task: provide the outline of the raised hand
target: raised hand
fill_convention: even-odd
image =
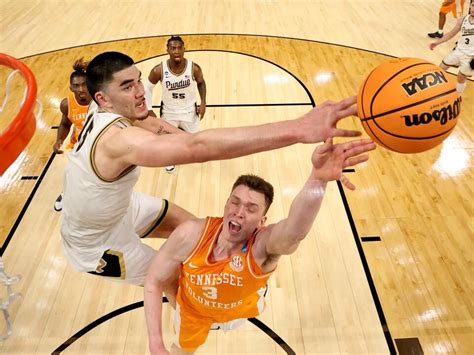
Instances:
[[[368,160],[368,155],[363,153],[365,153],[375,149],[375,145],[370,139],[354,140],[338,144],[333,144],[332,138],[328,138],[324,144],[316,147],[311,158],[313,165],[312,177],[325,182],[335,180],[339,180],[349,189],[354,190],[355,186],[342,174],[342,170],[347,167],[354,166]]]
[[[310,111],[301,118],[301,123],[305,132],[306,138],[302,143],[315,143],[324,141],[328,138],[333,137],[354,137],[362,135],[359,131],[340,129],[337,128],[337,123],[342,119],[349,116],[357,114],[356,101],[356,97],[354,96],[338,102],[327,101]]]

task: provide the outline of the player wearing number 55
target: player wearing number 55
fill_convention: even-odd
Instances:
[[[150,353],[155,354],[169,354],[162,337],[162,291],[166,294],[170,303],[176,307],[174,328],[176,333],[175,341],[170,348],[173,354],[192,353],[204,343],[211,328],[233,329],[248,318],[258,316],[264,309],[267,280],[277,266],[280,256],[293,253],[308,233],[320,208],[328,181],[339,180],[350,189],[355,188],[347,178],[342,175],[342,169],[368,160],[366,153],[376,147],[370,140],[353,141],[333,145],[329,138],[325,143],[314,150],[311,159],[311,172],[305,184],[293,201],[287,217],[279,222],[265,226],[267,211],[273,199],[273,186],[255,175],[243,175],[237,179],[228,198],[221,218],[192,219],[177,227],[158,252],[150,267],[145,282],[144,294],[146,319],[148,328]],[[179,271],[179,284],[174,283]]]

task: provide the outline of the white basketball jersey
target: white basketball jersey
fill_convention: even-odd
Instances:
[[[132,166],[121,173],[119,177],[111,181],[106,179],[100,175],[95,167],[94,156],[97,139],[110,127],[115,124],[123,127],[130,126],[131,122],[116,114],[94,110],[90,108],[86,122],[77,143],[72,151],[68,156],[69,160],[65,170],[63,206],[63,218],[61,228],[61,233],[65,255],[77,271],[90,271],[95,269],[99,260],[107,246],[107,241],[113,230],[119,225],[129,206],[133,188],[138,179],[140,168]]]
[[[187,114],[195,111],[196,99],[196,86],[193,74],[193,61],[186,59],[186,68],[181,74],[177,75],[171,71],[168,65],[168,60],[162,61],[162,106],[162,112],[168,114]]]
[[[457,47],[460,51],[469,56],[474,56],[474,23],[471,23],[469,18],[472,16],[466,15],[463,20],[461,27],[461,36],[457,43]],[[474,16],[472,21],[474,22]]]

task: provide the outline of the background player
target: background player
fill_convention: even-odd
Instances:
[[[354,141],[333,145],[331,138],[322,145],[317,147],[312,156],[312,168],[309,178],[291,205],[288,217],[275,224],[265,227],[266,213],[273,199],[273,188],[269,183],[254,175],[245,175],[238,178],[225,205],[223,218],[193,219],[178,226],[158,252],[150,267],[145,283],[145,311],[148,329],[150,353],[155,354],[168,354],[162,339],[162,292],[166,290],[171,304],[176,304],[175,325],[176,339],[172,346],[172,353],[190,353],[204,343],[211,327],[218,325],[224,329],[232,329],[247,318],[255,317],[263,311],[267,280],[276,267],[280,256],[293,253],[309,231],[320,208],[328,181],[342,179],[348,188],[355,188],[342,174],[342,169],[366,161],[368,156],[362,154],[376,148],[370,140]],[[172,286],[177,270],[180,271],[177,293],[172,293]]]
[[[438,30],[432,33],[428,33],[428,36],[432,38],[443,38],[443,29],[445,25],[446,21],[446,15],[451,12],[456,19],[461,18],[463,10],[464,4],[464,0],[444,0],[439,11]]]
[[[167,51],[169,55],[169,59],[163,61],[151,70],[145,85],[146,93],[147,105],[150,111],[152,108],[152,92],[155,85],[161,80],[162,86],[162,96],[160,112],[160,116],[172,125],[190,133],[195,133],[199,131],[200,127],[200,122],[203,118],[206,110],[206,85],[201,68],[198,64],[188,59],[184,58],[185,48],[184,42],[180,36],[173,36],[167,40]],[[201,102],[197,107],[196,98],[196,90],[194,82],[196,82]],[[165,167],[167,172],[174,172],[174,166]]]
[[[62,100],[60,106],[60,111],[62,115],[61,121],[58,129],[56,141],[53,146],[53,151],[57,154],[62,154],[61,146],[68,135],[72,125],[73,129],[69,143],[66,148],[71,149],[77,141],[77,139],[83,127],[85,120],[89,104],[92,99],[87,89],[86,82],[86,73],[87,63],[81,58],[74,62],[73,67],[73,71],[70,75],[69,85],[70,91],[67,97]],[[62,192],[56,200],[54,204],[54,210],[58,211],[62,211]]]
[[[462,94],[466,86],[466,79],[474,74],[474,1],[471,1],[469,10],[469,14],[458,20],[454,28],[444,36],[436,41],[430,44],[430,49],[432,50],[439,45],[453,38],[457,33],[461,31],[461,35],[457,42],[456,46],[442,61],[440,65],[442,69],[447,70],[450,66],[459,68],[457,76],[457,84],[456,89],[459,94]]]

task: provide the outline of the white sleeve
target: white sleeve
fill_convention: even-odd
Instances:
[[[153,90],[156,84],[151,83],[147,77],[144,81],[145,99],[148,110],[152,110],[152,104]]]

